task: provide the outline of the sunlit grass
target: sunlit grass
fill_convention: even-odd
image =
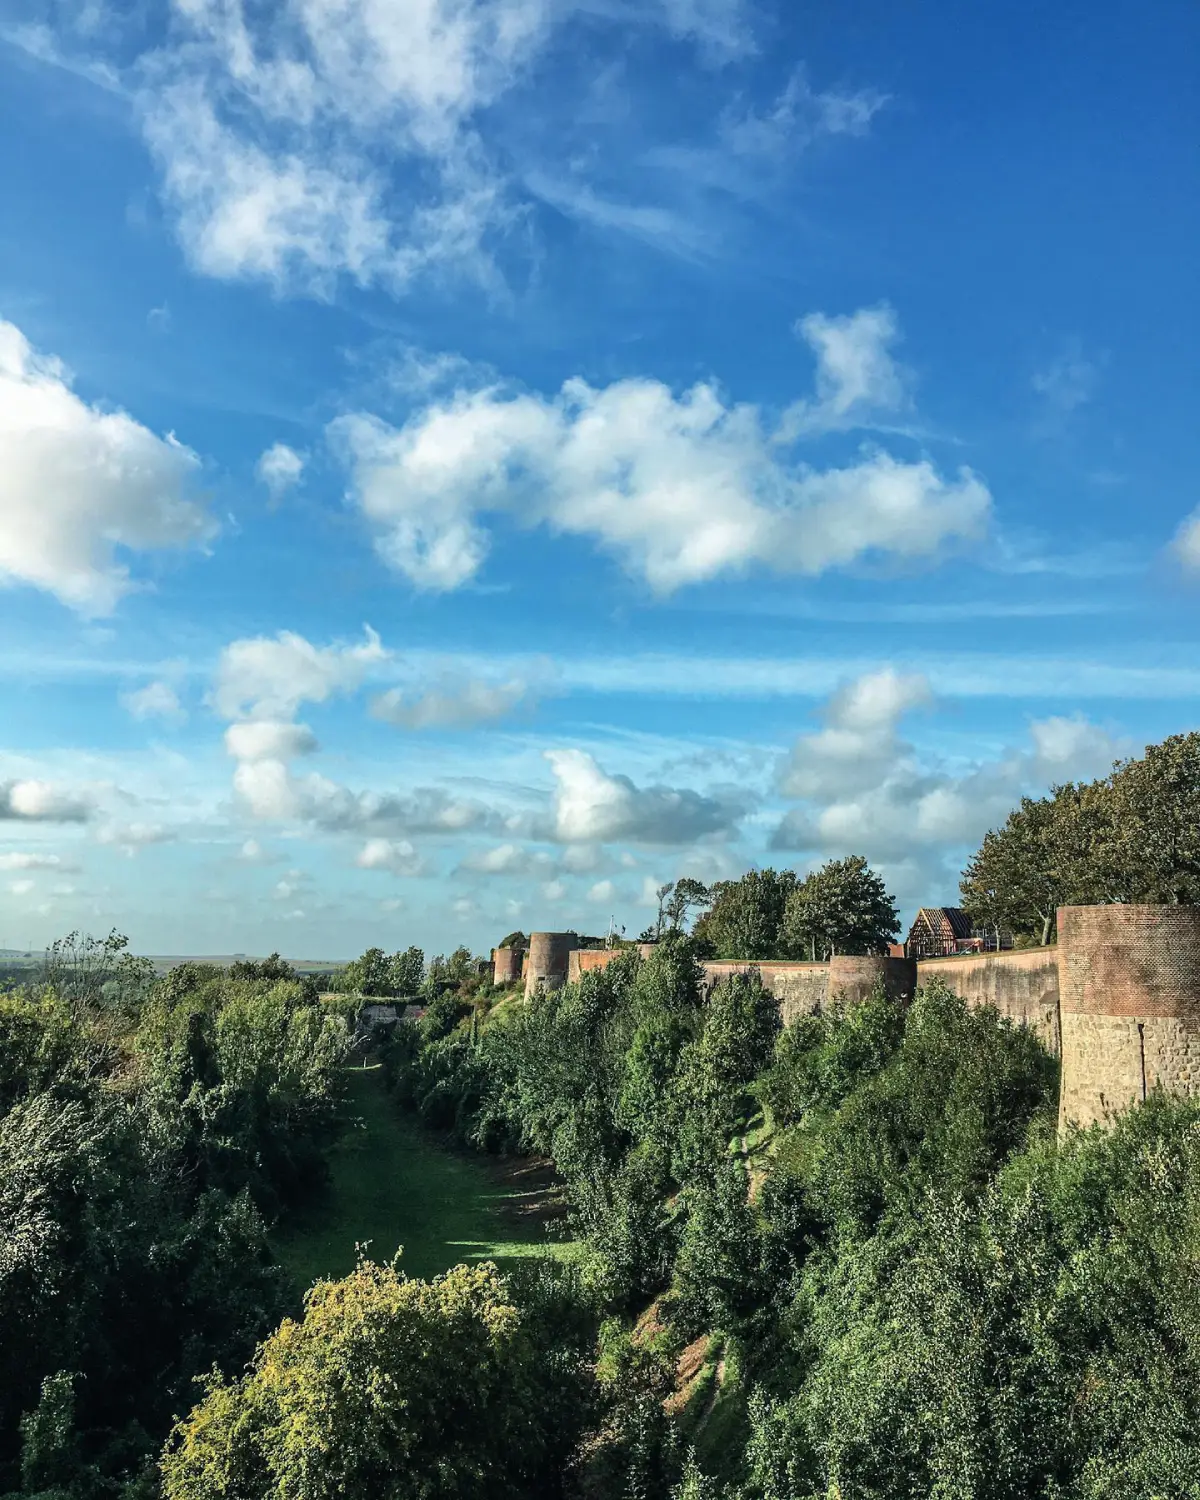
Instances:
[[[523,1196],[504,1183],[492,1164],[450,1151],[414,1121],[399,1112],[384,1091],[381,1068],[374,1066],[347,1070],[348,1107],[361,1123],[348,1131],[333,1152],[330,1191],[298,1221],[276,1235],[277,1254],[303,1287],[320,1278],[339,1277],[354,1269],[357,1243],[367,1243],[371,1258],[386,1261],[403,1245],[402,1267],[411,1275],[429,1277],[461,1261],[496,1260],[501,1266],[519,1258],[566,1251],[569,1247],[546,1239],[540,1225],[520,1223],[513,1213]]]

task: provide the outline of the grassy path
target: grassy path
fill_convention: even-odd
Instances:
[[[370,1241],[370,1257],[385,1262],[403,1244],[402,1267],[411,1275],[429,1277],[460,1261],[507,1260],[566,1248],[547,1241],[538,1207],[545,1193],[544,1174],[509,1171],[483,1159],[476,1161],[446,1149],[417,1124],[398,1112],[385,1093],[379,1066],[347,1069],[350,1109],[362,1123],[348,1131],[333,1153],[331,1191],[309,1214],[276,1236],[276,1252],[304,1287],[320,1277],[340,1277],[354,1268],[356,1242]]]

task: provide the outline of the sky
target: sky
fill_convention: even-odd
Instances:
[[[1190,0],[806,5],[759,0],[49,0],[0,0],[0,795],[0,948],[40,947],[69,930],[125,932],[141,952],[349,957],[368,946],[487,949],[511,929],[642,930],[661,882],[864,854],[882,871],[907,923],[918,905],[954,902],[963,861],[1018,800],[1196,726],[1200,687],[1200,423],[1197,419],[1200,14]]]

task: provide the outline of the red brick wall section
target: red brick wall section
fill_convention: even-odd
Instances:
[[[1084,1126],[1109,1119],[1113,1113],[1141,1100],[1155,1087],[1186,1096],[1200,1092],[1200,907],[1132,905],[1061,908],[1058,913],[1062,1066],[1060,1130],[1074,1122]]]

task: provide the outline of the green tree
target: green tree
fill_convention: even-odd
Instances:
[[[491,1264],[458,1266],[431,1281],[409,1279],[398,1268],[364,1261],[343,1281],[319,1283],[307,1294],[302,1322],[287,1320],[261,1347],[248,1374],[230,1383],[214,1378],[203,1401],[180,1423],[161,1464],[165,1500],[208,1500],[221,1494],[248,1500],[286,1495],[295,1500],[432,1500],[436,1497],[499,1497],[529,1493],[557,1452],[546,1418],[559,1404],[549,1384],[562,1376],[552,1360],[539,1367],[540,1354],[509,1285]]]
[[[1000,829],[989,832],[963,872],[960,889],[964,908],[978,925],[1034,936],[1044,945],[1051,940],[1058,906],[1112,898],[1112,881],[1106,882],[1100,850],[1115,847],[1109,829],[1114,804],[1105,783],[1087,786],[1065,785],[1055,787],[1047,798],[1023,798]]]
[[[711,945],[717,958],[752,960],[783,956],[782,926],[788,898],[796,887],[797,879],[794,871],[769,869],[750,871],[739,880],[719,882],[711,888],[712,907],[695,923],[694,935]]]
[[[782,927],[784,951],[822,961],[836,954],[863,954],[884,953],[901,929],[896,907],[881,878],[860,855],[831,861],[809,875],[788,896]]]
[[[1200,904],[1200,731],[1168,737],[1162,744],[1149,746],[1143,758],[1119,762],[1107,784],[1110,813],[1098,843],[1099,874],[1109,887],[1109,899],[1163,903]]]
[[[423,950],[415,945],[393,955],[390,964],[391,972],[390,977],[391,993],[401,997],[418,995],[424,978],[425,962]]]

